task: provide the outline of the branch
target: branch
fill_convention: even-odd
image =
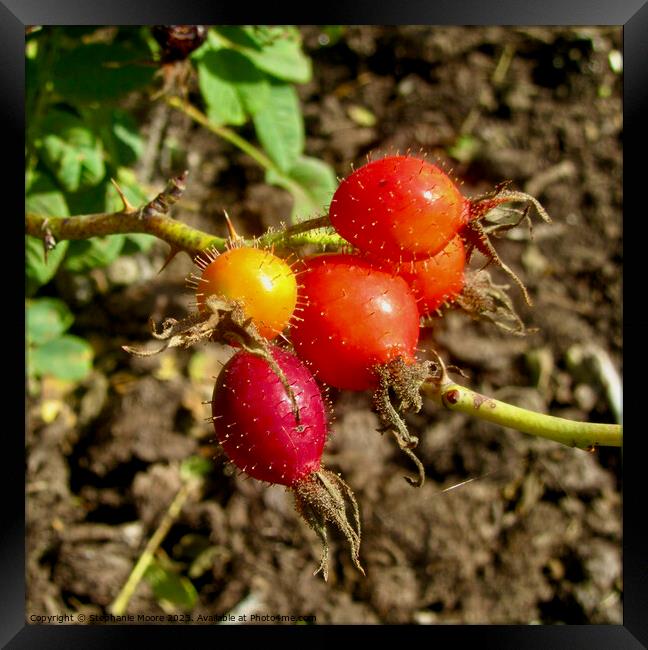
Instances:
[[[225,249],[225,240],[197,230],[166,216],[171,206],[176,203],[184,191],[187,172],[171,179],[164,190],[151,201],[138,209],[133,209],[124,198],[123,210],[113,213],[103,213],[70,217],[43,216],[30,213],[26,213],[26,233],[43,240],[52,236],[55,241],[68,240],[82,240],[100,236],[123,233],[144,233],[153,235],[168,243],[175,249],[185,251],[192,256],[208,248]]]
[[[118,595],[108,609],[114,616],[120,616],[124,614],[132,596],[152,561],[155,553],[160,545],[164,540],[172,526],[180,514],[187,500],[196,486],[195,482],[189,480],[180,488],[155,532],[150,539]]]
[[[460,412],[529,434],[553,440],[568,446],[589,450],[602,446],[620,447],[622,443],[622,425],[573,421],[532,411],[511,405],[478,393],[451,381],[442,381],[425,384],[425,391],[447,409]]]
[[[207,249],[222,251],[226,249],[227,239],[214,236],[170,218],[167,214],[172,205],[177,202],[184,190],[187,172],[171,179],[163,192],[139,209],[132,208],[122,195],[124,206],[122,211],[69,217],[46,216],[26,213],[26,233],[49,243],[65,240],[81,240],[113,234],[144,233],[152,235],[169,244],[173,250],[185,252],[193,257]],[[315,245],[324,248],[340,248],[347,243],[338,236],[327,232],[299,234],[293,237],[284,230],[277,230],[256,239],[242,241],[246,245],[256,245],[283,250],[289,250],[308,245]]]

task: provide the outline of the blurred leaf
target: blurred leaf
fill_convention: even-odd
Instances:
[[[32,115],[40,86],[40,69],[38,60],[35,58],[26,58],[25,63],[25,115],[30,116]],[[29,125],[29,118],[27,121],[27,125]]]
[[[182,462],[180,469],[181,478],[185,481],[197,479],[202,479],[209,475],[209,473],[213,471],[214,466],[211,460],[202,456],[197,455],[193,455]]]
[[[356,105],[351,105],[347,111],[350,118],[357,124],[364,127],[371,127],[375,125],[377,120],[376,116],[369,110],[362,106]]]
[[[203,551],[210,546],[210,543],[208,537],[204,535],[193,533],[189,533],[182,536],[182,538],[173,546],[172,553],[175,558],[188,558],[195,559]]]
[[[236,45],[236,49],[250,59],[258,68],[271,75],[285,81],[300,83],[308,82],[311,78],[312,72],[311,60],[302,52],[300,32],[294,27],[281,27],[223,26],[214,30]]]
[[[43,244],[42,240],[29,236],[25,236],[26,258],[26,289],[27,295],[32,295],[41,286],[49,282],[56,273],[65,255],[68,246],[68,242],[64,241],[57,244],[55,248],[48,253],[47,262],[45,261]]]
[[[100,184],[93,187],[66,194],[66,198],[71,214],[80,215],[104,212],[116,212],[122,209],[123,205],[119,194],[107,175]],[[139,185],[133,172],[129,168],[121,167],[116,171],[115,179],[129,202],[135,206],[142,206],[148,199],[144,189]]]
[[[74,192],[80,189],[98,184],[105,175],[104,154],[101,142],[79,117],[61,110],[51,110],[44,119],[41,128],[40,150],[43,162],[52,172],[63,189],[69,192]]]
[[[124,246],[120,254],[124,255],[139,252],[148,252],[158,240],[155,236],[142,233],[130,233],[125,235],[125,239]]]
[[[282,171],[286,172],[292,168],[303,151],[304,143],[304,123],[297,94],[293,86],[285,84],[271,83],[270,88],[270,94],[269,99],[264,108],[252,117],[258,138],[266,152]]]
[[[76,192],[70,192],[66,193],[66,200],[73,215],[84,215],[112,211],[108,209],[107,202],[107,195],[109,182],[107,178],[104,178],[102,183],[93,187],[82,189]],[[121,203],[117,202],[117,209],[121,208]],[[118,196],[115,191],[115,196]]]
[[[461,134],[452,146],[448,148],[448,153],[454,158],[460,162],[465,163],[470,162],[477,157],[481,148],[481,144],[479,140],[470,134]]]
[[[120,167],[117,171],[116,180],[127,199],[133,206],[138,207],[143,205],[148,201],[148,197],[143,187],[139,184],[133,171],[126,167]],[[123,207],[121,199],[112,183],[108,181],[106,183],[106,195],[105,210],[108,212],[120,211]]]
[[[198,555],[193,561],[188,571],[189,578],[196,579],[200,577],[213,567],[215,558],[220,555],[223,551],[222,547],[214,546],[210,546],[198,554]]]
[[[246,57],[232,50],[220,49],[208,51],[198,60],[199,83],[210,120],[218,124],[243,124],[249,115],[253,115],[264,106],[269,97],[269,85],[265,75],[256,68]]]
[[[112,161],[114,166],[122,165],[126,166],[134,164],[141,156],[144,150],[144,143],[135,120],[129,113],[120,109],[116,109],[111,112],[111,124],[112,134],[116,143],[116,155]]]
[[[119,165],[126,166],[134,164],[143,153],[144,144],[135,119],[125,110],[113,108],[109,105],[82,106],[79,110],[82,121],[102,141],[105,152],[106,163],[115,170]]]
[[[74,316],[63,301],[53,298],[41,298],[28,301],[26,314],[27,336],[30,344],[43,344],[60,336],[74,323]]]
[[[269,170],[266,176],[267,182],[283,187],[291,192],[294,198],[294,203],[291,216],[294,223],[321,213],[325,212],[337,187],[337,180],[334,172],[330,166],[321,160],[304,156],[300,156],[296,163],[284,177]],[[288,182],[286,177],[298,184],[299,188],[296,192],[293,184]]]
[[[64,257],[68,247],[69,242],[65,241],[59,242],[53,250],[49,251],[47,258],[47,262],[45,262],[43,241],[37,238],[30,236],[25,236],[26,258],[26,291],[27,295],[33,295],[38,288],[50,281],[57,271]]]
[[[31,236],[25,236],[26,264],[26,295],[33,295],[38,288],[51,280],[63,259],[69,243],[64,241],[57,244],[48,254],[46,263],[45,259],[43,241]],[[32,173],[27,181],[26,211],[45,216],[68,216],[69,212],[65,197],[48,175],[37,171]]]
[[[31,349],[28,355],[29,373],[37,376],[50,375],[69,381],[80,381],[88,375],[92,368],[93,351],[90,345],[84,340],[78,337],[70,335],[66,335]]]
[[[44,216],[57,216],[66,217],[70,214],[66,200],[64,195],[56,185],[52,178],[47,174],[37,171],[32,173],[26,184],[26,210],[33,213]]]
[[[240,98],[234,87],[229,83],[223,80],[219,75],[215,74],[211,67],[218,53],[209,51],[200,61],[198,65],[200,90],[206,105],[208,119],[215,124],[220,125],[224,124],[241,125],[246,121],[246,115]]]
[[[189,579],[161,566],[157,560],[153,560],[147,569],[144,577],[151,586],[156,599],[162,601],[169,603],[181,609],[188,610],[193,608],[198,598],[198,594],[194,586]]]
[[[55,91],[68,100],[75,102],[104,102],[116,99],[151,82],[156,68],[142,63],[151,59],[150,51],[142,43],[132,42],[115,44],[95,43],[80,46],[62,55],[56,62],[53,69],[53,81]]]
[[[95,268],[107,266],[119,256],[125,241],[125,236],[120,234],[101,237],[96,237],[89,240],[71,241],[68,249],[68,253],[64,263],[64,268],[69,271],[77,273],[86,272]]]

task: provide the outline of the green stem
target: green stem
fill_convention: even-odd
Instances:
[[[169,507],[158,527],[150,539],[117,597],[108,609],[115,616],[123,615],[134,592],[144,575],[151,562],[156,551],[165,538],[173,524],[179,515],[187,499],[196,485],[196,481],[187,481],[178,492]]]
[[[252,158],[260,165],[266,169],[271,170],[279,174],[283,175],[277,166],[262,152],[232,130],[227,127],[215,124],[209,120],[207,116],[195,107],[176,96],[166,96],[165,100],[169,106],[180,111],[208,130],[229,142],[247,154]]]
[[[263,168],[282,178],[282,186],[293,194],[303,194],[303,188],[288,176],[267,156],[261,151],[228,127],[215,124],[209,120],[207,116],[194,106],[176,96],[169,96],[164,99],[170,107],[180,111],[211,132],[232,144],[248,155]]]
[[[167,217],[160,215],[141,217],[136,213],[118,212],[68,217],[47,217],[30,213],[26,214],[26,233],[40,239],[44,238],[46,230],[50,232],[56,241],[89,239],[93,237],[124,233],[144,233],[153,235],[169,244],[175,249],[184,251],[192,255],[209,248],[224,250],[226,239],[213,236]]]
[[[104,213],[71,217],[47,217],[31,213],[26,213],[26,233],[45,241],[78,240],[120,233],[145,233],[153,235],[171,245],[172,253],[184,251],[193,256],[207,249],[226,250],[227,239],[208,234],[168,217],[167,212],[179,199],[184,191],[187,171],[169,181],[165,189],[151,201],[138,209],[130,205],[117,185],[124,207],[120,212]],[[290,250],[305,245],[332,246],[338,248],[344,246],[345,242],[335,234],[327,232],[313,232],[299,233],[293,237],[288,231],[279,230],[250,241],[243,240],[244,244]]]
[[[124,233],[144,233],[153,235],[169,244],[174,250],[187,252],[191,257],[207,249],[214,249],[223,252],[226,247],[226,239],[214,236],[167,217],[158,215],[141,218],[135,213],[119,212],[69,217],[48,217],[31,213],[26,213],[26,234],[43,239],[48,231],[56,241],[89,239],[93,237]],[[243,244],[273,247],[278,250],[290,250],[308,245],[337,249],[349,244],[336,235],[329,233],[304,233],[289,238],[282,230],[266,234],[256,240],[244,240]]]
[[[427,392],[449,410],[460,412],[529,434],[553,440],[568,446],[584,449],[591,449],[601,446],[621,447],[622,443],[622,425],[574,421],[535,412],[508,404],[473,391],[453,382],[446,382],[439,387],[426,383],[425,388]]]

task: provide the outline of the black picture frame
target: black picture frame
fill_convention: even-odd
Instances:
[[[17,212],[24,201],[24,179],[20,165],[11,165],[24,154],[24,27],[33,24],[91,25],[95,24],[214,23],[257,23],[324,24],[609,25],[623,26],[624,56],[624,132],[624,178],[624,241],[641,247],[639,230],[633,238],[632,229],[645,222],[645,180],[641,178],[648,143],[645,122],[648,111],[648,2],[644,0],[561,0],[504,0],[488,3],[478,0],[448,0],[396,2],[358,1],[322,11],[311,4],[306,12],[299,7],[246,4],[243,8],[231,3],[149,1],[103,0],[0,0],[2,101],[2,136],[5,165],[1,183],[7,225],[18,228]],[[386,642],[476,644],[481,648],[648,648],[648,541],[642,525],[645,514],[640,478],[645,471],[645,450],[646,427],[629,428],[623,452],[624,497],[623,502],[624,541],[623,546],[624,623],[616,626],[429,626],[410,631],[381,625],[378,632]],[[0,646],[8,648],[103,648],[164,642],[195,643],[201,638],[217,644],[258,640],[268,644],[267,627],[212,628],[201,626],[53,626],[25,624],[25,534],[24,471],[24,446],[17,434],[19,423],[4,425],[3,475],[9,479],[4,492],[0,543]],[[624,272],[624,296],[630,296],[627,312],[624,308],[624,346],[636,351],[625,381],[626,412],[633,422],[642,398],[643,380],[639,366],[646,320],[635,303],[641,295],[641,269],[633,264],[634,274]],[[371,630],[313,626],[281,628],[280,634],[324,646],[340,634],[351,634],[359,642]],[[24,335],[23,297],[16,288],[16,304],[7,305],[6,337]],[[24,355],[18,342],[5,347],[6,368],[24,368]],[[21,275],[10,255],[4,255],[6,286],[18,284],[13,277]],[[8,394],[5,401],[13,412],[21,397]],[[18,390],[18,383],[6,375],[8,391]],[[12,232],[10,250],[22,234]]]

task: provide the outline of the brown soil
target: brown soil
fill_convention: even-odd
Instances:
[[[420,348],[433,347],[468,374],[470,387],[507,401],[568,418],[612,423],[614,414],[590,364],[573,361],[584,345],[597,348],[621,371],[621,77],[610,66],[622,44],[619,28],[519,28],[355,27],[333,46],[319,47],[317,27],[303,30],[315,72],[313,81],[300,89],[307,129],[307,153],[330,162],[341,177],[370,153],[424,149],[429,158],[453,166],[467,196],[479,195],[505,179],[539,198],[555,222],[535,226],[531,240],[522,226],[495,243],[501,255],[526,283],[535,304],[527,309],[515,285],[510,292],[526,324],[539,330],[519,338],[453,311],[435,322]],[[333,393],[335,417],[324,461],[351,485],[360,504],[363,529],[361,555],[367,578],[353,568],[345,542],[334,536],[329,583],[312,575],[319,561],[319,540],[296,515],[289,492],[232,474],[220,455],[204,495],[189,501],[162,547],[171,558],[186,563],[177,546],[188,535],[215,548],[212,561],[194,582],[200,598],[191,616],[236,613],[316,617],[318,623],[622,623],[620,451],[606,449],[588,453],[439,410],[431,401],[408,421],[418,436],[427,479],[423,489],[413,489],[402,478],[413,469],[388,437],[380,437],[368,394]],[[226,350],[208,345],[143,360],[127,356],[119,346],[148,340],[147,320],[185,314],[192,300],[183,285],[191,261],[178,257],[157,277],[165,252],[163,245],[147,258],[136,258],[138,282],[120,286],[114,266],[87,279],[60,277],[57,288],[77,311],[76,332],[91,340],[98,356],[94,376],[67,395],[54,380],[44,383],[42,397],[29,400],[28,455],[28,614],[105,613],[179,487],[179,462],[195,452],[216,456],[205,404]],[[224,234],[223,207],[244,234],[260,233],[289,214],[290,196],[263,183],[263,173],[249,158],[170,111],[135,103],[151,143],[157,130],[162,132],[161,148],[152,150],[141,168],[154,185],[186,164],[190,172],[188,191],[175,216],[203,229]],[[165,613],[144,581],[132,599],[129,613]],[[447,153],[463,131],[474,151],[457,164]],[[354,122],[352,107],[367,108],[377,119],[372,127]],[[42,416],[47,399],[65,404],[54,421],[46,423]],[[507,277],[493,270],[499,283]]]

